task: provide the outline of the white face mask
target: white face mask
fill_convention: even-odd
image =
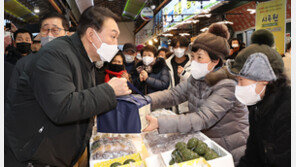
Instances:
[[[124,54],[126,62],[127,63],[132,63],[134,60],[134,56],[128,55],[129,54]]]
[[[232,44],[232,47],[235,48],[239,47],[239,45],[237,44]]]
[[[94,31],[96,35],[100,41],[102,43],[100,48],[97,48],[94,44],[93,42],[92,45],[96,48],[97,52],[97,53],[100,57],[102,61],[105,61],[110,62],[116,54],[118,51],[117,45],[110,45],[102,42],[102,41],[96,32],[97,31]]]
[[[41,46],[43,46],[49,42],[56,38],[56,37],[51,36],[47,36],[45,37],[41,37]]]
[[[265,90],[266,86],[265,86],[259,94],[256,93],[256,88],[257,82],[255,83],[250,85],[244,86],[240,86],[236,85],[235,91],[235,95],[236,97],[242,104],[247,105],[253,105],[257,103],[257,102],[261,100],[260,94]]]
[[[185,50],[187,49],[181,48],[176,48],[178,49],[174,49],[174,55],[179,58],[182,58],[180,57],[184,56]]]
[[[196,78],[196,80],[201,78],[208,74],[208,73],[214,69],[214,67],[210,70],[208,70],[208,65],[212,62],[206,63],[201,63],[194,61],[192,61],[191,64],[191,75],[192,75],[195,80]]]
[[[154,58],[152,57],[147,56],[143,57],[143,63],[147,66],[151,64],[154,60]]]
[[[141,54],[139,53],[138,52],[136,57],[138,60],[142,60]]]

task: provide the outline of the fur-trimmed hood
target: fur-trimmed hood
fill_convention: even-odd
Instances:
[[[226,66],[225,66],[221,68],[216,71],[212,72],[211,72],[205,76],[205,81],[209,86],[213,86],[220,81],[224,79],[231,79],[235,80],[235,76],[231,75],[228,71]]]

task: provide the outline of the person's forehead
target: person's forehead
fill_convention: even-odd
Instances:
[[[60,18],[53,17],[55,18],[50,18],[46,19],[43,21],[41,26],[57,26],[61,28],[62,24],[62,19]]]
[[[30,34],[28,33],[18,33],[16,37],[17,38],[25,38],[30,37]]]
[[[111,18],[108,18],[104,20],[102,28],[103,30],[104,32],[104,30],[109,31],[116,33],[118,33],[119,35],[120,31],[117,24],[115,20]]]
[[[137,53],[131,49],[126,49],[128,50],[123,51],[129,54],[132,54]]]
[[[154,53],[150,51],[143,51],[143,54],[152,54],[153,56]]]
[[[114,59],[118,60],[122,60],[122,57],[120,55],[116,55]]]

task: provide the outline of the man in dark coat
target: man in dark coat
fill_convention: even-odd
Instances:
[[[97,85],[95,82],[94,69],[94,62],[106,61],[110,61],[117,51],[117,39],[119,35],[119,29],[115,21],[116,17],[109,9],[93,6],[85,10],[80,19],[77,33],[69,37],[67,36],[59,38],[45,45],[38,53],[34,54],[28,63],[24,66],[24,70],[19,77],[17,81],[17,89],[5,105],[5,147],[6,151],[5,158],[5,166],[73,166],[77,161],[84,151],[90,138],[93,125],[93,116],[110,111],[116,107],[116,96],[126,95],[131,93],[127,86],[126,79],[115,78],[106,83]]]
[[[69,27],[69,23],[68,25],[66,18],[64,16],[57,13],[48,13],[43,16],[40,21],[40,35],[43,46],[52,40],[59,37],[67,35]],[[12,91],[16,91],[18,78],[22,72],[23,72],[25,67],[31,60],[34,56],[31,55],[37,52],[32,52],[32,53],[28,55],[23,57],[17,61],[11,74],[10,80],[4,82],[10,83],[8,85],[9,90],[7,94],[9,95],[13,94]],[[5,97],[6,99],[6,94]]]

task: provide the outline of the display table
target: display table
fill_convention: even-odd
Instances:
[[[176,143],[181,142],[187,143],[190,138],[196,138],[202,141],[207,144],[209,148],[215,151],[220,157],[206,162],[212,167],[234,167],[233,158],[231,154],[223,148],[202,133],[200,132],[185,134],[176,133],[172,134],[160,134],[156,131],[151,132],[147,133],[135,134],[115,134],[97,133],[95,127],[93,133],[90,143],[90,167],[106,166],[109,167],[112,160],[112,159],[123,162],[119,157],[124,157],[130,155],[134,156],[134,157],[139,155],[141,163],[139,161],[138,165],[130,165],[133,166],[162,167],[169,166],[169,163],[172,158],[171,154],[175,148]],[[196,166],[194,165],[186,165],[189,166]],[[168,113],[161,111],[161,113]],[[110,163],[105,163],[109,161]],[[159,113],[155,113],[156,115]]]

